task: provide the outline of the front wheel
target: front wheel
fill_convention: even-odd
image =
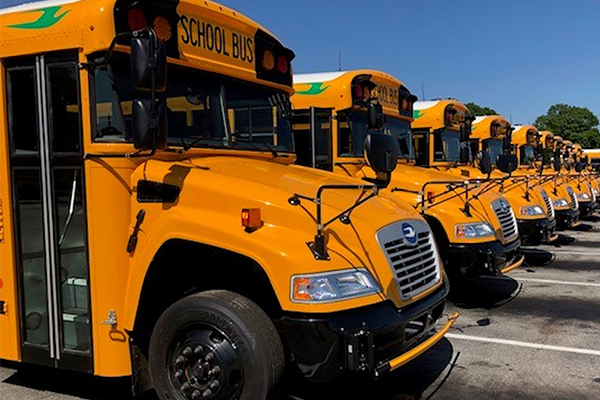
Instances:
[[[156,392],[161,400],[227,400],[231,399],[250,400],[267,399],[274,393],[283,374],[285,363],[283,347],[277,332],[269,317],[252,301],[236,293],[220,290],[199,293],[183,298],[166,309],[157,322],[152,333],[149,350],[149,360],[151,375]]]

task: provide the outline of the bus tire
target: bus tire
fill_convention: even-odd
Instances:
[[[191,295],[178,301],[167,308],[158,320],[152,332],[149,348],[149,366],[154,387],[160,400],[178,400],[225,399],[256,400],[271,398],[275,396],[285,368],[285,357],[281,340],[272,322],[262,309],[249,299],[233,292],[221,290],[214,290]]]

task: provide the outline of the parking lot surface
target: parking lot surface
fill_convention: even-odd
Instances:
[[[600,217],[583,223],[579,229],[564,232],[556,245],[541,246],[529,252],[527,264],[503,277],[482,279],[466,284],[459,296],[454,296],[447,310],[449,314],[457,310],[462,314],[447,336],[421,357],[376,382],[360,376],[346,376],[328,385],[308,385],[295,382],[286,387],[286,399],[310,400],[333,399],[492,399],[496,400],[511,399],[599,399],[600,392]],[[68,400],[82,399],[97,400],[130,399],[128,379],[107,380],[61,371],[3,365],[0,369],[0,400],[27,400],[31,399]],[[143,399],[156,399],[150,392]]]

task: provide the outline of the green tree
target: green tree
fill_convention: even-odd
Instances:
[[[485,106],[481,106],[475,103],[471,102],[465,104],[473,115],[475,116],[490,115],[497,115],[498,113],[493,109]]]
[[[562,137],[575,143],[579,143],[585,148],[593,148],[600,147],[600,132],[598,128],[599,122],[598,117],[587,108],[568,105],[560,103],[551,106],[546,114],[538,117],[535,122],[535,126],[541,130],[548,130]]]

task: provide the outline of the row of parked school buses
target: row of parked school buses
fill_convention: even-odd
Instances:
[[[2,10],[0,24],[0,265],[0,358],[92,373],[99,376],[132,376],[136,393],[153,386],[161,399],[263,399],[280,386],[285,369],[313,381],[329,381],[345,371],[361,371],[377,378],[419,356],[441,339],[458,316],[443,312],[451,283],[478,276],[503,274],[523,264],[520,246],[553,242],[558,229],[570,229],[599,206],[597,153],[584,153],[578,146],[532,126],[512,126],[502,115],[474,117],[463,103],[453,99],[420,102],[399,79],[374,69],[293,76],[291,62],[295,54],[255,21],[216,3],[187,0],[68,0],[36,3]]]

